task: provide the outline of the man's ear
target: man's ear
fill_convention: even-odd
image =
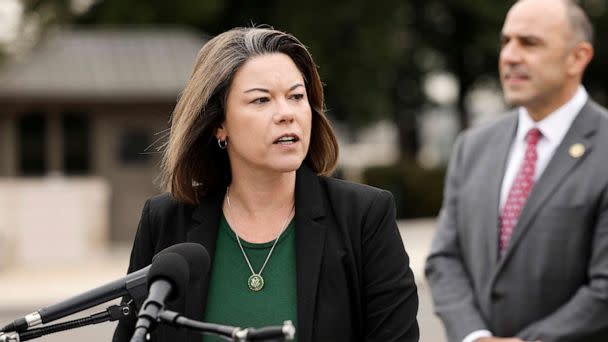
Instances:
[[[582,75],[587,66],[590,62],[593,57],[594,53],[593,47],[590,43],[586,42],[580,42],[574,47],[572,52],[569,58],[568,72],[571,76]]]

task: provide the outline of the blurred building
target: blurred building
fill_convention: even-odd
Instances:
[[[100,203],[99,198],[90,201],[103,216],[106,211],[108,218],[86,215],[92,224],[97,221],[107,222],[108,238],[115,241],[128,241],[133,237],[144,199],[158,192],[154,184],[160,158],[156,148],[166,132],[170,114],[190,72],[197,53],[205,40],[200,34],[180,29],[103,30],[61,30],[50,34],[27,55],[0,65],[0,193],[6,202],[27,189],[44,189],[52,181],[51,188],[67,190],[34,193],[39,200],[37,205],[52,204],[61,208],[61,199],[56,196],[89,181],[98,184],[82,192],[82,203],[88,203],[85,195],[107,190],[107,204]],[[66,217],[84,213],[82,208],[70,208],[68,200],[60,213],[55,211],[56,216]],[[40,209],[33,207],[27,209],[33,215]],[[33,205],[31,200],[20,205],[25,206]],[[0,218],[0,234],[3,228]]]

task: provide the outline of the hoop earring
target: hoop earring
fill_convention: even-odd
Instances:
[[[220,149],[224,150],[226,149],[228,144],[227,139],[225,140],[221,140],[219,137],[217,140],[218,145]]]

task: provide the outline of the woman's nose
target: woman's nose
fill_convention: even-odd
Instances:
[[[291,122],[294,120],[295,110],[291,104],[286,100],[278,100],[275,109],[274,119],[276,123]]]

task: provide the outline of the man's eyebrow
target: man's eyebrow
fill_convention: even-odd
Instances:
[[[537,35],[531,34],[512,34],[512,35],[501,33],[500,36],[500,41],[510,40],[511,39],[515,39],[532,42],[543,42],[544,40],[543,38]]]

